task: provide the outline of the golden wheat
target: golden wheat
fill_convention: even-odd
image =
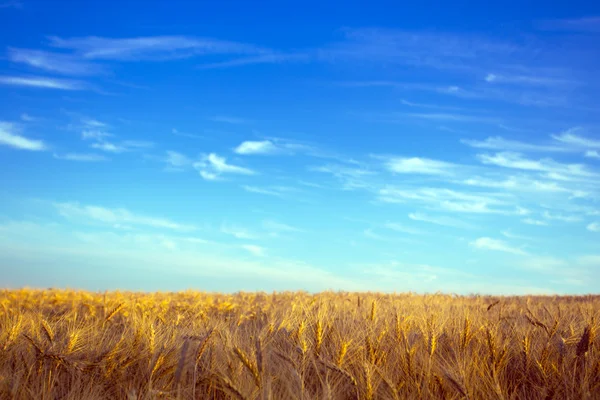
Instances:
[[[340,399],[472,399],[487,398],[510,399],[545,399],[600,398],[600,351],[596,337],[600,319],[600,296],[506,297],[324,292],[317,294],[301,292],[220,294],[195,292],[171,293],[88,292],[22,289],[0,291],[0,399],[197,399]]]

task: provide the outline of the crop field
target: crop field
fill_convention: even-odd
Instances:
[[[314,294],[298,292],[224,294],[193,292],[169,293],[91,292],[25,289],[0,291],[0,399],[434,399],[600,399],[600,351],[596,334],[600,325],[600,296],[562,297],[503,297],[330,292]]]

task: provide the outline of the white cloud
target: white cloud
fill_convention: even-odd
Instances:
[[[597,222],[593,222],[593,223],[588,224],[586,228],[590,231],[593,232],[600,232],[600,223]]]
[[[522,240],[523,241],[535,241],[538,240],[532,237],[518,234],[515,234],[508,230],[501,232],[503,236],[504,236],[510,239]]]
[[[504,200],[500,198],[495,194],[481,194],[460,192],[448,189],[438,188],[415,188],[403,189],[390,186],[378,190],[378,200],[389,203],[404,203],[411,202],[424,203],[432,207],[454,212],[477,213],[513,213],[513,210],[501,209],[494,209],[488,207],[490,206],[505,206],[509,204]]]
[[[527,219],[523,219],[522,222],[529,225],[542,226],[547,226],[548,224],[546,221],[538,220],[531,218],[525,218]]]
[[[103,151],[113,153],[121,153],[127,151],[127,148],[123,146],[108,142],[104,141],[96,143],[93,143],[91,146],[92,148]]]
[[[496,137],[489,137],[484,140],[461,139],[461,143],[465,144],[471,147],[485,149],[494,150],[524,152],[564,152],[569,151],[569,149],[562,147],[547,145],[540,145],[505,139],[498,136]]]
[[[214,153],[211,153],[202,157],[201,161],[195,162],[193,165],[195,169],[199,171],[200,175],[207,180],[215,180],[219,179],[221,175],[226,174],[251,175],[256,175],[255,171],[247,168],[228,164],[225,158],[221,157]]]
[[[241,247],[252,254],[253,255],[258,257],[262,257],[265,256],[265,250],[264,248],[260,246],[247,244],[248,245],[242,245]]]
[[[95,162],[108,161],[109,159],[101,155],[88,153],[74,153],[56,154],[52,155],[57,159],[72,161],[87,162]]]
[[[0,145],[8,146],[16,149],[34,151],[43,151],[47,149],[46,145],[43,141],[30,139],[20,135],[17,133],[18,129],[14,124],[0,121]]]
[[[586,166],[579,164],[566,164],[560,163],[548,158],[537,160],[533,160],[525,158],[519,153],[507,152],[501,152],[494,155],[484,154],[480,154],[476,157],[483,163],[489,165],[494,165],[506,168],[542,172],[557,174],[564,176],[567,179],[575,177],[592,177],[596,175],[589,171]]]
[[[67,54],[55,53],[37,50],[13,48],[9,48],[8,53],[9,59],[13,62],[26,64],[32,67],[55,73],[59,73],[71,75],[91,75],[103,72],[103,68],[99,65],[88,62],[72,55]]]
[[[342,182],[342,188],[346,190],[363,189],[371,187],[371,183],[367,178],[376,174],[374,171],[361,167],[354,167],[338,164],[328,164],[323,166],[313,167],[309,167],[310,171],[330,174],[331,175]]]
[[[456,168],[455,164],[437,160],[415,157],[408,158],[400,157],[388,157],[385,163],[386,168],[391,172],[403,174],[418,174],[441,175],[447,175],[452,173],[452,170]]]
[[[35,118],[30,115],[26,113],[23,113],[20,115],[20,119],[25,122],[32,122],[36,120],[36,118]]]
[[[206,38],[199,38],[183,36],[159,36],[124,38],[109,38],[93,36],[69,38],[50,37],[50,46],[73,50],[85,59],[114,60],[132,61],[137,60],[165,60],[191,57],[196,55],[259,54],[268,53],[268,50],[246,44]]]
[[[598,151],[594,150],[589,150],[585,152],[584,156],[589,158],[600,159],[600,154]]]
[[[578,147],[591,148],[600,149],[600,140],[591,139],[573,134],[581,129],[579,128],[572,128],[558,135],[551,135],[554,139],[562,143]]]
[[[182,168],[187,167],[192,165],[193,161],[186,156],[180,153],[173,151],[166,151],[167,155],[164,159],[164,162],[168,164],[170,167],[177,168]]]
[[[82,90],[86,88],[86,85],[82,82],[78,81],[61,79],[38,77],[28,77],[6,76],[0,76],[0,84],[15,86],[33,87],[37,88],[67,90],[71,91],[78,90]]]
[[[238,146],[234,150],[235,153],[244,155],[257,154],[271,154],[278,153],[280,150],[274,143],[268,140],[262,141],[245,141]]]
[[[261,187],[247,185],[243,185],[242,188],[248,192],[266,195],[278,197],[282,198],[291,193],[299,191],[297,189],[292,187],[278,186],[270,186],[265,188]]]
[[[476,177],[466,179],[462,181],[456,181],[464,185],[491,188],[502,189],[515,192],[527,192],[531,194],[535,194],[540,192],[555,193],[569,193],[573,198],[580,197],[586,197],[588,193],[581,190],[568,187],[561,185],[556,182],[552,182],[534,179],[526,176],[509,176],[504,179],[500,178],[491,179],[474,176]],[[575,186],[580,188],[580,185]]]
[[[460,114],[454,113],[403,113],[398,116],[416,118],[429,120],[440,121],[446,121],[469,122],[485,122],[489,123],[500,122],[497,118],[483,116],[471,115]],[[399,115],[394,114],[394,118]]]
[[[149,148],[154,146],[154,143],[149,141],[137,140],[125,140],[120,143],[121,145],[130,150],[133,149],[144,149]]]
[[[576,222],[581,221],[581,217],[577,216],[569,215],[553,214],[547,211],[544,211],[542,215],[546,219],[551,220],[555,220],[565,222]]]
[[[485,81],[489,83],[512,84],[524,85],[539,86],[548,86],[572,84],[576,82],[563,79],[535,76],[500,74],[490,73],[485,76]]]
[[[504,252],[517,255],[526,255],[528,254],[520,248],[513,247],[501,240],[489,238],[490,237],[481,237],[470,243],[470,245],[476,248],[480,249],[496,251]]]
[[[252,240],[257,239],[257,235],[254,234],[243,228],[225,223],[223,223],[220,229],[222,233],[232,236],[238,239],[243,239]]]
[[[111,225],[138,225],[155,228],[161,228],[180,231],[189,231],[197,229],[193,226],[174,222],[167,219],[146,216],[133,213],[126,209],[122,208],[111,209],[99,206],[87,205],[81,205],[76,202],[69,202],[67,203],[55,203],[54,205],[63,217],[71,219],[85,219]]]
[[[88,128],[96,129],[103,128],[109,128],[108,124],[105,123],[92,118],[81,118],[81,123]]]
[[[470,224],[467,223],[462,220],[446,216],[433,216],[426,214],[417,212],[415,213],[411,213],[407,216],[412,220],[443,226],[464,229],[473,229],[474,227]]]
[[[83,140],[95,140],[99,141],[104,140],[104,138],[115,136],[111,134],[110,133],[99,130],[83,130],[81,136]]]

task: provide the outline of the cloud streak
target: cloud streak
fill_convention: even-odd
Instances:
[[[205,180],[218,180],[223,175],[231,174],[236,175],[253,175],[258,174],[253,170],[247,168],[230,164],[227,161],[224,157],[221,157],[214,153],[202,156],[201,161],[195,162],[193,166]]]
[[[66,54],[55,53],[39,50],[13,48],[9,48],[8,53],[9,60],[13,62],[25,64],[31,67],[54,73],[70,75],[94,75],[104,73],[104,68],[100,65],[84,61],[77,57]]]
[[[41,77],[30,77],[8,76],[0,76],[0,84],[4,85],[25,87],[45,89],[50,89],[72,91],[77,91],[86,89],[87,85],[81,81],[60,79]]]
[[[113,226],[128,225],[141,226],[179,231],[192,231],[196,229],[193,225],[181,224],[167,219],[147,216],[134,213],[124,208],[109,208],[92,205],[82,205],[76,202],[68,202],[66,203],[55,203],[54,206],[58,210],[59,214],[68,219],[79,220],[81,219],[106,224]]]
[[[6,146],[21,150],[36,151],[42,151],[47,150],[47,145],[43,141],[30,139],[18,134],[18,128],[13,124],[0,121],[0,145]]]
[[[186,58],[204,55],[221,55],[260,54],[269,53],[269,50],[252,45],[209,38],[203,38],[183,36],[156,36],[121,38],[110,38],[94,36],[69,38],[62,38],[54,36],[49,38],[51,47],[73,50],[84,59],[95,60],[142,61],[157,61]]]
[[[487,237],[481,237],[477,239],[470,243],[471,246],[478,249],[496,251],[508,253],[523,256],[528,254],[521,249],[516,247],[511,246],[504,241]]]
[[[73,161],[82,162],[97,162],[110,161],[106,156],[101,155],[89,153],[72,153],[58,154],[53,154],[54,158],[61,160]]]

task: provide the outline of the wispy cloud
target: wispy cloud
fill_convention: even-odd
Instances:
[[[569,130],[558,135],[551,135],[554,139],[565,144],[582,148],[589,148],[600,149],[600,140],[591,139],[574,134],[581,129],[577,128],[573,128]]]
[[[37,88],[46,89],[53,89],[73,91],[86,89],[87,85],[83,82],[74,80],[70,80],[40,77],[29,77],[7,76],[0,76],[0,84],[6,85]]]
[[[485,154],[480,154],[476,157],[483,163],[489,165],[494,165],[506,168],[551,173],[558,174],[567,178],[572,177],[591,177],[595,176],[585,165],[579,164],[566,164],[560,163],[548,158],[537,160],[527,159],[518,153],[510,152],[501,152],[493,155]]]
[[[483,178],[478,176],[473,177],[456,182],[464,185],[490,188],[503,189],[508,191],[535,194],[542,192],[549,193],[568,193],[574,198],[586,197],[588,193],[580,189],[581,184],[573,187],[568,187],[552,181],[536,179],[526,176],[515,176],[487,178]]]
[[[500,119],[492,117],[474,115],[470,115],[454,113],[404,113],[397,115],[400,117],[409,117],[429,120],[440,121],[472,122],[492,123],[496,123],[500,122]]]
[[[72,161],[85,162],[95,162],[110,161],[106,156],[101,155],[89,153],[72,153],[58,154],[53,154],[54,158],[62,160]]]
[[[485,78],[485,82],[496,84],[509,84],[522,85],[543,86],[566,85],[577,83],[572,81],[564,79],[555,78],[539,76],[515,75],[492,73],[488,73]]]
[[[390,156],[386,157],[374,156],[381,159],[382,159],[386,168],[393,173],[406,174],[446,175],[451,175],[458,165],[443,161],[417,157],[400,157]]]
[[[459,107],[442,105],[436,104],[421,103],[409,101],[401,98],[400,102],[401,104],[409,107],[418,108],[432,109],[449,110],[463,110],[463,109]]]
[[[600,159],[600,152],[593,150],[594,151],[590,150],[585,152],[584,156],[588,158]]]
[[[72,55],[67,54],[55,53],[39,50],[12,48],[8,48],[8,56],[11,61],[17,63],[22,63],[30,66],[36,68],[51,72],[72,75],[93,75],[101,73],[105,70],[102,66],[88,62]]]
[[[449,189],[435,188],[400,188],[392,186],[388,186],[379,190],[378,195],[378,200],[389,203],[422,203],[430,207],[454,212],[465,213],[484,213],[513,214],[517,212],[512,209],[504,208],[490,208],[490,206],[505,207],[510,204],[503,199],[494,194],[465,193]]]
[[[80,119],[80,120],[83,125],[88,128],[98,129],[99,128],[108,128],[109,126],[108,124],[101,121],[95,120],[97,119],[86,117],[84,117]]]
[[[455,228],[466,229],[473,229],[474,226],[459,219],[451,217],[445,216],[434,216],[426,214],[419,212],[415,212],[408,215],[411,220],[433,224],[443,226]]]
[[[257,245],[253,245],[247,244],[241,246],[243,249],[247,251],[253,255],[258,257],[262,257],[266,255],[266,250],[262,247]]]
[[[147,148],[152,147],[154,143],[146,141],[127,140],[114,143],[104,140],[100,140],[94,143],[89,147],[106,152],[115,154],[138,150]]]
[[[474,35],[463,35],[439,32],[411,31],[372,28],[368,29],[345,29],[345,41],[337,43],[321,51],[320,57],[325,60],[336,60],[340,59],[357,60],[374,63],[399,64],[450,70],[471,70],[474,59],[486,64],[501,57],[515,53],[519,50],[517,46]]]
[[[542,215],[544,218],[548,220],[552,220],[564,222],[578,222],[582,220],[583,219],[579,216],[573,215],[553,214],[547,211],[544,211]]]
[[[461,139],[461,143],[465,144],[471,147],[484,149],[505,151],[526,152],[565,152],[570,150],[568,148],[549,145],[540,145],[518,141],[505,139],[498,136],[496,137],[489,137],[484,140]]]
[[[223,223],[220,229],[222,233],[232,236],[238,239],[242,239],[251,240],[257,239],[259,237],[257,235],[245,229],[238,226],[232,225],[227,223]]]
[[[68,202],[66,203],[55,203],[54,205],[61,216],[70,219],[85,219],[113,226],[118,225],[137,225],[155,228],[161,228],[180,231],[189,231],[197,229],[191,225],[177,223],[167,219],[146,216],[133,213],[126,209],[122,208],[108,208],[92,205],[81,205],[76,202]]]
[[[227,174],[250,175],[255,175],[256,171],[243,167],[229,164],[225,158],[221,157],[214,153],[202,156],[200,161],[194,163],[193,166],[205,180],[216,180],[220,179],[221,175]]]
[[[259,64],[275,64],[295,62],[303,62],[310,61],[311,55],[307,53],[281,53],[273,52],[273,53],[254,56],[244,57],[219,62],[209,63],[199,65],[199,68],[204,69],[208,69],[227,68]]]
[[[590,231],[593,232],[600,232],[600,223],[597,222],[593,222],[593,223],[588,224],[586,228]]]
[[[531,218],[526,218],[522,220],[522,222],[529,225],[540,226],[547,226],[548,224],[546,221],[538,220]]]
[[[30,139],[20,135],[18,127],[11,123],[0,121],[0,145],[8,146],[14,148],[21,150],[38,151],[42,151],[47,149],[47,145],[43,141],[39,140]]]
[[[240,186],[246,191],[252,193],[261,194],[271,196],[284,198],[292,193],[298,192],[298,189],[292,187],[280,186],[274,186],[262,187],[246,185]]]
[[[114,136],[114,135],[107,132],[100,130],[94,129],[92,130],[83,130],[81,134],[82,139],[85,140],[95,140],[100,141],[105,139],[105,138]]]
[[[313,172],[326,173],[331,175],[340,181],[341,181],[343,190],[367,189],[372,186],[369,178],[377,174],[373,171],[364,167],[357,167],[338,164],[325,164],[327,165],[309,167],[308,169]]]
[[[54,47],[73,50],[85,59],[114,60],[130,61],[139,60],[157,61],[190,57],[200,55],[231,55],[254,54],[265,54],[271,51],[252,45],[209,38],[203,38],[183,36],[158,36],[123,38],[111,38],[92,36],[84,37],[70,38],[50,37],[50,45]]]
[[[36,120],[36,118],[26,113],[22,113],[20,116],[20,119],[25,122],[32,122]]]
[[[163,160],[171,170],[182,170],[187,167],[191,167],[193,165],[193,161],[185,155],[175,151],[166,151],[166,156]]]
[[[512,239],[526,241],[534,241],[538,240],[536,238],[524,235],[512,233],[511,231],[507,230],[501,232],[501,234],[507,238]]]
[[[235,153],[243,155],[260,154],[275,154],[281,151],[274,143],[268,140],[262,141],[245,141],[235,148],[234,151]]]
[[[94,143],[89,147],[91,147],[95,149],[111,153],[121,153],[127,151],[127,147],[104,141],[101,142],[95,143]]]
[[[182,132],[181,132],[177,129],[173,128],[171,131],[172,134],[177,136],[191,138],[196,139],[200,139],[204,137],[200,135],[199,135]]]
[[[527,252],[519,248],[512,246],[501,240],[491,238],[487,237],[481,237],[470,243],[471,246],[479,249],[497,251],[504,252],[517,255],[527,255]]]

